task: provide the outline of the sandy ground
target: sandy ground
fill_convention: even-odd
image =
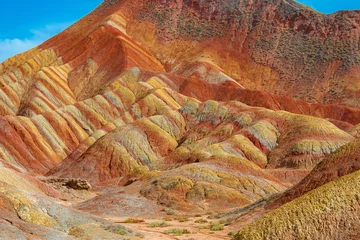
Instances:
[[[140,232],[144,235],[143,239],[150,240],[162,239],[165,240],[171,240],[175,239],[180,240],[207,240],[228,239],[232,238],[227,234],[231,231],[229,227],[225,226],[224,230],[218,231],[212,231],[208,229],[199,229],[200,226],[207,226],[212,222],[216,222],[216,220],[207,219],[207,216],[200,217],[188,218],[188,221],[182,222],[178,220],[164,221],[169,225],[166,227],[149,227],[149,224],[155,222],[163,222],[165,219],[141,219],[145,222],[137,223],[123,223],[127,218],[106,218],[106,219],[119,224],[130,227]],[[174,229],[186,229],[191,233],[178,236],[174,236],[173,234],[169,234],[163,233],[167,230]],[[206,219],[209,223],[196,223],[194,222],[199,219]]]
[[[202,229],[201,227],[209,226],[212,223],[218,223],[219,219],[210,219],[209,215],[205,215],[197,217],[187,217],[175,215],[170,215],[164,218],[162,217],[167,215],[164,213],[158,215],[154,218],[152,218],[146,214],[148,212],[140,210],[135,216],[143,215],[143,218],[137,218],[143,220],[143,222],[137,223],[126,223],[127,217],[105,217],[106,214],[100,217],[115,223],[118,223],[133,229],[143,235],[145,240],[171,240],[175,239],[180,240],[211,240],[232,239],[228,234],[230,232],[237,232],[242,225],[238,223],[233,225],[225,226],[223,230],[217,231],[213,231],[209,229]],[[97,192],[93,192],[83,197],[83,199],[75,198],[68,201],[57,200],[58,203],[72,208],[78,204],[94,198],[96,196],[101,194]],[[166,230],[170,230],[173,229],[186,229],[191,233],[184,234],[176,237],[174,234],[165,233]],[[148,225],[155,222],[166,222],[167,226],[165,227],[151,227]],[[128,212],[124,210],[126,212],[118,215],[133,216],[132,212]],[[149,204],[145,204],[149,208],[153,210],[153,205]],[[198,220],[204,220],[208,221],[203,223],[195,222]],[[128,207],[132,206],[133,200],[128,203]],[[125,194],[126,197],[127,195],[134,196],[132,192]],[[123,197],[118,200],[123,203],[125,203]],[[186,221],[179,221],[184,218],[186,218]],[[124,206],[116,206],[119,208],[124,208]],[[119,194],[116,196],[123,196],[124,194]]]

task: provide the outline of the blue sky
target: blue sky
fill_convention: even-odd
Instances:
[[[318,11],[327,14],[333,13],[340,10],[360,10],[360,0],[296,0],[299,2],[305,5],[309,6]]]
[[[40,44],[44,41],[63,30],[70,25],[88,13],[101,3],[104,0],[57,0],[53,1],[45,0],[22,0],[10,1],[2,0],[0,4],[0,62],[13,55],[27,50]],[[320,12],[329,13],[344,9],[360,9],[360,0],[298,0],[298,1],[315,9]]]
[[[53,1],[45,0],[20,0],[12,1],[0,0],[0,63],[6,59],[16,54],[27,50],[40,44],[49,38],[58,33],[87,14],[99,5],[104,0],[57,0]]]

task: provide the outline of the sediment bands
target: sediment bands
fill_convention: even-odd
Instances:
[[[226,229],[240,230],[233,239],[306,239],[308,235],[316,239],[355,239],[359,231],[358,203],[360,114],[359,104],[360,18],[358,11],[339,12],[331,15],[323,15],[292,0],[248,1],[133,1],[106,1],[91,13],[61,33],[33,49],[10,58],[0,65],[0,231],[5,239],[26,239],[33,236],[46,239],[140,239],[141,235],[136,230],[113,223],[124,217],[161,218],[166,214],[179,215],[218,215],[226,218]]]

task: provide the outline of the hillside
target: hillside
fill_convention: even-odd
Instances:
[[[360,111],[359,105],[360,29],[360,12],[350,11],[324,15],[291,0],[241,0],[215,1],[192,0],[146,1],[110,0],[104,2],[91,13],[64,31],[35,48],[6,60],[0,66],[0,214],[2,239],[27,239],[32,235],[44,239],[135,239],[155,237],[172,240],[171,226],[191,229],[188,236],[197,239],[228,239],[227,231],[238,226],[235,219],[211,237],[211,230],[224,224],[201,219],[211,215],[239,209],[251,209],[260,202],[259,219],[240,230],[234,239],[266,239],[271,235],[281,239],[292,237],[296,239],[309,235],[320,238],[323,231],[328,232],[327,239],[354,239],[358,228],[356,186],[357,182]],[[170,226],[152,229],[146,226],[156,220],[170,222]],[[317,211],[325,211],[322,217],[315,216]],[[343,224],[348,215],[350,225]],[[137,218],[144,220],[131,225]]]

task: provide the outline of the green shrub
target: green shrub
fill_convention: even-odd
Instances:
[[[155,222],[149,223],[148,227],[154,228],[157,227],[165,227],[169,226],[167,222],[163,221],[161,222]]]
[[[224,225],[222,224],[216,223],[218,224],[215,224],[211,225],[210,230],[213,231],[220,231],[224,229]]]
[[[180,236],[184,234],[190,234],[190,231],[186,229],[179,229],[175,228],[173,229],[165,230],[164,233],[167,234],[171,234],[175,236]]]
[[[128,218],[123,222],[126,223],[140,223],[144,222],[144,220],[136,218]]]
[[[180,222],[185,222],[189,221],[189,218],[186,216],[180,216],[176,217],[176,220]]]
[[[109,226],[105,227],[105,230],[119,235],[126,235],[127,233],[126,228],[120,225],[116,225],[118,226]]]
[[[194,222],[196,223],[200,223],[201,224],[209,222],[208,221],[204,219],[199,219]]]

